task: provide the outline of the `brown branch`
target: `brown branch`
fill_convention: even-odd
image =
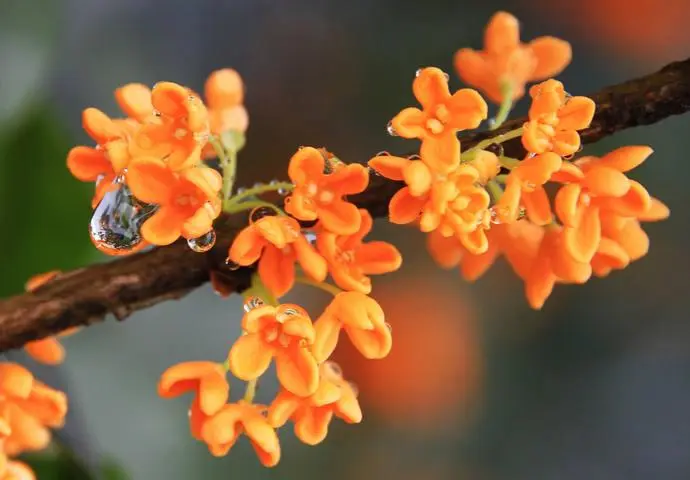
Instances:
[[[248,286],[250,269],[231,271],[224,263],[227,248],[245,219],[222,219],[218,228],[218,242],[212,251],[206,254],[194,253],[181,243],[74,271],[59,277],[35,292],[16,296],[0,302],[0,352],[19,347],[29,341],[55,334],[69,327],[86,325],[101,320],[110,312],[121,321],[134,312],[166,300],[179,298],[208,281],[211,270],[222,272],[230,291],[241,291]],[[655,73],[604,89],[590,96],[597,103],[597,111],[591,126],[580,133],[583,143],[591,143],[618,131],[637,126],[650,124],[690,110],[690,58],[667,66]],[[402,184],[372,174],[369,189],[351,199],[377,217],[386,216],[388,201]],[[495,135],[517,128],[525,122],[524,118],[508,122],[497,131],[464,134],[460,137],[464,148]],[[524,155],[519,138],[504,144],[506,154],[516,157]]]

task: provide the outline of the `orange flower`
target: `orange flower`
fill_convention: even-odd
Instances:
[[[130,159],[127,147],[130,138],[134,133],[137,127],[137,123],[129,120],[114,120],[95,108],[88,108],[83,111],[82,118],[83,127],[89,135],[97,144],[96,148],[78,146],[71,149],[67,158],[67,166],[74,177],[81,181],[90,182],[97,182],[97,188],[91,203],[94,208],[98,204],[116,176],[122,174]]]
[[[487,104],[476,91],[469,89],[461,89],[450,95],[446,74],[434,66],[419,70],[413,84],[413,91],[423,110],[411,107],[404,109],[392,119],[391,125],[395,133],[405,138],[419,138],[422,142],[420,153],[431,169],[440,173],[448,173],[460,163],[460,145],[456,135],[457,131],[476,128],[487,116]]]
[[[54,389],[38,381],[34,381],[31,391],[27,398],[20,398],[13,400],[13,403],[22,410],[36,419],[43,425],[51,427],[62,427],[68,410],[67,397],[63,392]]]
[[[169,168],[175,171],[186,169],[199,163],[201,151],[208,141],[209,129],[209,122],[207,109],[199,97],[186,87],[170,82],[158,82],[151,91],[151,103],[156,112],[160,114],[155,120],[141,126],[131,142],[130,149],[134,157],[156,157],[160,159],[164,159]]]
[[[267,370],[273,358],[275,358],[278,379],[284,388],[298,396],[309,396],[318,388],[318,368],[317,363],[308,347],[314,343],[315,332],[309,315],[298,305],[284,304],[277,307],[266,305],[259,306],[244,314],[242,325],[245,334],[236,340],[230,351],[228,357],[230,369],[235,376],[246,381],[258,378]]]
[[[337,294],[321,315],[314,325],[316,336],[312,349],[315,359],[320,363],[328,359],[335,349],[341,330],[345,330],[354,346],[358,349],[363,356],[370,359],[378,359],[386,357],[390,351],[392,344],[391,330],[385,319],[384,313],[379,304],[373,299],[359,292],[342,292]]]
[[[327,361],[320,365],[320,380],[318,389],[309,397],[299,397],[288,391],[283,389],[271,404],[268,413],[269,422],[276,428],[282,427],[290,418],[294,423],[295,435],[303,442],[309,445],[315,445],[321,443],[327,435],[330,422],[334,415],[349,423],[359,423],[363,417],[357,398],[357,392],[348,382],[344,380],[339,366],[333,362]]]
[[[158,386],[158,394],[164,398],[173,398],[190,391],[195,394],[193,409],[207,416],[217,413],[227,402],[229,395],[229,385],[226,378],[226,372],[220,364],[208,361],[192,361],[180,363],[169,368],[162,374]]]
[[[373,222],[368,210],[360,210],[362,219],[359,231],[351,235],[340,235],[326,231],[320,233],[317,237],[317,246],[319,251],[325,258],[328,264],[328,268],[336,284],[343,289],[357,291],[366,294],[371,293],[371,281],[367,275],[388,273],[397,270],[402,262],[402,258],[398,250],[392,245],[386,242],[378,241],[363,243],[363,239],[371,230]]]
[[[22,462],[16,461],[11,461],[6,464],[6,469],[3,476],[0,477],[1,480],[36,480],[36,476],[30,466]]]
[[[323,227],[332,232],[343,235],[350,235],[359,230],[361,218],[355,205],[343,199],[343,195],[350,195],[362,192],[366,189],[369,180],[366,168],[358,164],[347,165],[327,159],[321,151],[312,147],[304,147],[297,151],[290,160],[288,174],[295,187],[291,195],[285,199],[285,210],[297,219],[310,221],[319,219]],[[327,163],[332,173],[326,173]]]
[[[261,463],[267,467],[273,467],[279,462],[281,454],[279,440],[277,434],[264,415],[265,406],[247,403],[243,401],[225,405],[222,409],[204,423],[201,429],[201,437],[207,444],[212,456],[223,456],[227,454],[242,433],[248,437]]]
[[[562,156],[573,155],[579,150],[581,143],[578,131],[588,127],[592,120],[596,107],[595,103],[591,99],[582,96],[568,97],[561,82],[551,79],[530,88],[530,94],[533,100],[528,114],[529,120],[524,126],[524,131],[522,137],[522,144],[527,151],[537,154],[552,151]]]
[[[210,129],[212,134],[218,135],[226,131],[246,132],[248,125],[248,114],[243,104],[244,96],[244,87],[240,75],[233,69],[226,68],[213,72],[208,78],[205,85],[205,93],[206,101],[209,111]]]
[[[551,152],[535,156],[529,156],[518,164],[510,173],[506,181],[506,189],[496,205],[497,218],[502,222],[514,222],[518,217],[520,205],[523,205],[529,220],[538,225],[545,225],[552,222],[552,214],[550,202],[546,192],[543,187],[551,178],[554,173],[560,170],[562,163],[561,157]]]
[[[152,98],[151,89],[145,85],[138,83],[129,83],[115,90],[115,97],[122,111],[129,117],[141,123],[149,122],[153,121],[154,113],[154,109],[151,98]]]
[[[283,296],[293,287],[295,279],[295,262],[299,263],[307,275],[315,281],[321,282],[326,278],[327,272],[326,260],[318,254],[314,248],[300,232],[300,226],[297,221],[292,218],[283,216],[266,216],[252,223],[236,236],[229,250],[229,259],[240,265],[247,266],[259,261],[258,268],[258,273],[265,286],[277,297]]]
[[[222,178],[219,173],[210,168],[201,166],[187,169],[177,173],[171,170],[163,160],[152,157],[141,157],[134,160],[128,168],[127,181],[132,192],[139,201],[159,205],[158,210],[142,224],[141,233],[146,242],[156,245],[169,245],[182,236],[188,239],[202,236],[211,230],[213,221],[220,214],[221,208],[218,193],[222,186]]]
[[[401,224],[411,223],[419,219],[421,232],[430,232],[438,228],[443,236],[456,236],[466,248],[478,254],[485,252],[488,247],[485,231],[489,228],[490,213],[488,209],[490,201],[487,191],[479,184],[480,174],[475,166],[468,164],[459,165],[453,172],[445,176],[435,176],[425,162],[390,156],[378,156],[369,161],[369,165],[384,176],[393,180],[405,180],[407,186],[399,190],[392,198],[389,205],[389,219],[392,223]]]
[[[4,397],[15,398],[28,398],[32,391],[34,380],[33,375],[25,368],[15,363],[5,362],[0,363],[0,395]]]
[[[643,214],[651,208],[651,197],[641,184],[628,179],[624,173],[642,163],[653,152],[649,147],[631,146],[617,149],[602,158],[584,157],[576,161],[573,166],[568,167],[566,175],[562,175],[563,179],[572,182],[565,185],[557,193],[555,201],[556,212],[564,227],[564,245],[575,260],[584,263],[589,263],[598,249],[602,230],[600,215],[603,211],[626,217],[635,217]],[[555,177],[560,180],[560,176]]]
[[[484,50],[479,52],[471,49],[461,49],[456,53],[454,61],[459,75],[466,83],[484,91],[489,98],[496,103],[504,101],[505,84],[510,88],[512,101],[523,97],[526,83],[541,80],[557,75],[570,63],[572,52],[568,42],[547,36],[537,38],[526,45],[520,42],[518,20],[512,15],[506,12],[496,12],[485,29]]]

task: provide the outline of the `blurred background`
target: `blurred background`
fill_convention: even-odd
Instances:
[[[598,155],[623,144],[650,144],[656,154],[632,174],[673,209],[670,220],[645,227],[652,239],[651,253],[628,269],[578,287],[558,287],[542,312],[529,310],[520,283],[501,262],[476,284],[463,283],[456,271],[443,272],[425,255],[422,235],[381,223],[373,236],[395,242],[406,258],[400,273],[376,279],[373,295],[387,310],[395,339],[390,359],[365,363],[345,347],[336,354],[346,373],[358,384],[366,421],[357,427],[335,423],[325,444],[313,448],[297,443],[290,428],[282,429],[283,461],[273,470],[262,469],[244,439],[223,459],[214,458],[187,433],[187,399],[163,400],[156,395],[157,377],[171,364],[186,360],[222,358],[238,332],[242,308],[239,296],[221,301],[207,285],[180,301],[158,305],[119,324],[111,319],[67,339],[68,361],[58,369],[39,368],[18,351],[8,355],[30,365],[42,380],[69,393],[71,406],[67,427],[58,433],[56,452],[33,457],[40,478],[223,479],[485,479],[690,479],[690,297],[686,283],[690,257],[687,252],[690,119],[689,115],[619,134],[584,151]],[[209,71],[230,65],[245,77],[250,123],[247,146],[240,156],[240,184],[285,177],[286,162],[299,145],[326,146],[346,161],[364,162],[380,150],[405,153],[417,144],[386,136],[385,125],[400,108],[414,104],[410,84],[417,68],[434,64],[451,73],[451,85],[461,86],[452,69],[452,54],[461,46],[482,47],[482,29],[493,12],[504,9],[521,18],[523,40],[550,34],[569,40],[574,46],[574,62],[560,77],[572,94],[586,94],[688,56],[690,4],[684,0],[482,1],[351,0],[347,2],[240,0],[0,0],[0,212],[2,264],[0,296],[18,294],[29,275],[52,269],[70,269],[105,260],[92,246],[87,234],[92,187],[72,179],[64,165],[69,147],[89,141],[80,128],[80,110],[91,105],[117,115],[112,91],[123,83],[171,80],[200,90]],[[290,296],[317,314],[328,298],[299,288]],[[276,385],[264,381],[258,399],[268,402]]]

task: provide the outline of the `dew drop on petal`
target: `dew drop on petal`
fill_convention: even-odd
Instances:
[[[520,207],[517,219],[523,219],[526,215],[527,212],[525,207]]]
[[[380,176],[382,176],[379,172],[370,166],[367,166],[367,168],[369,175]]]
[[[279,188],[277,191],[278,194],[282,196],[288,195],[289,194],[289,190],[284,188]]]
[[[253,185],[253,188],[260,188],[264,186],[265,185],[260,182],[258,182]]]
[[[237,270],[242,266],[230,259],[230,257],[227,257],[224,262],[227,268],[232,271]]]
[[[243,194],[246,190],[246,188],[244,187],[240,187],[236,190],[236,194],[238,195]]]
[[[493,224],[500,224],[501,222],[498,216],[498,213],[496,209],[497,207],[494,206],[489,209],[490,213],[490,223]]]
[[[376,157],[385,156],[391,156],[391,153],[387,151],[380,151],[375,155]]]
[[[269,216],[276,216],[277,212],[272,208],[265,206],[259,206],[252,209],[249,215],[249,223],[253,223],[264,217]]]
[[[112,256],[126,255],[136,251],[144,246],[143,238],[140,233],[141,224],[156,211],[157,206],[140,202],[134,197],[126,184],[123,177],[119,176],[112,183],[109,191],[105,193],[100,203],[96,206],[89,224],[89,232],[91,240],[100,251]]]
[[[492,153],[497,156],[503,156],[504,154],[504,148],[502,144],[497,143],[493,143],[484,149],[488,152]]]
[[[209,232],[199,237],[195,238],[188,239],[187,242],[190,249],[194,251],[199,253],[203,253],[209,251],[215,245],[216,239],[216,234],[214,230],[210,230]]]
[[[317,236],[314,232],[308,231],[304,232],[303,233],[303,234],[305,238],[310,244],[314,244],[316,241]]]
[[[249,312],[254,309],[264,305],[264,303],[262,299],[258,297],[254,296],[248,298],[245,302],[243,307],[245,311],[245,312]]]
[[[277,179],[272,179],[269,183],[270,186],[275,186],[279,183],[281,182]]]
[[[392,124],[392,122],[388,122],[387,127],[387,131],[390,136],[398,136],[398,135]]]
[[[421,156],[418,154],[414,154],[407,157],[408,160],[421,160]]]
[[[392,327],[390,323],[386,322],[385,325],[390,332],[392,332]]]
[[[421,74],[423,70],[424,69],[420,68],[415,71],[415,78],[419,77]]]
[[[447,83],[448,81],[449,83],[450,78],[449,74],[445,72],[443,72],[444,77]]]

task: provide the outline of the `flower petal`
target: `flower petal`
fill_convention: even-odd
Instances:
[[[480,255],[484,253],[488,250],[489,245],[485,230],[482,228],[477,228],[470,232],[459,233],[458,238],[471,255]]]
[[[420,151],[420,155],[423,162],[434,172],[440,174],[445,174],[450,172],[457,168],[460,162],[460,143],[453,130],[446,129],[443,134],[435,136],[428,136],[423,139]]]
[[[550,224],[553,218],[550,202],[547,194],[543,187],[539,187],[532,192],[522,192],[522,202],[525,208],[528,219],[535,224],[540,226]]]
[[[181,234],[182,226],[185,220],[176,209],[166,206],[162,206],[149,218],[142,224],[141,233],[144,239],[151,244],[162,246],[171,244],[177,240]]]
[[[624,248],[617,242],[608,238],[602,238],[596,254],[600,261],[603,261],[610,269],[624,269],[630,262],[630,257]]]
[[[477,128],[482,121],[487,118],[488,112],[488,107],[486,103],[479,93],[472,89],[460,89],[454,93],[447,103],[447,106],[451,114],[449,125],[456,129],[461,130],[472,129]]]
[[[519,45],[520,41],[519,34],[519,23],[516,17],[509,13],[504,11],[499,11],[494,14],[489,21],[485,30],[484,39],[485,51],[496,54],[502,54],[515,48]]]
[[[151,91],[146,85],[139,83],[130,83],[115,90],[115,98],[120,107],[127,116],[135,119],[141,123],[153,115],[154,110],[151,101]]]
[[[343,324],[334,316],[328,312],[324,312],[314,324],[315,334],[315,341],[311,346],[311,350],[317,362],[321,363],[328,359],[335,349],[337,344],[340,333]]]
[[[229,251],[229,259],[239,265],[246,266],[253,264],[259,259],[264,248],[267,242],[256,230],[254,226],[250,225],[239,232],[239,233],[234,239]]]
[[[318,365],[312,353],[308,349],[301,347],[296,346],[277,352],[276,359],[276,371],[279,382],[285,389],[294,394],[301,397],[306,397],[314,393],[318,387],[319,379]]]
[[[648,146],[625,146],[612,151],[596,161],[596,165],[612,168],[621,172],[626,172],[635,168],[644,162],[654,151]]]
[[[261,280],[274,296],[279,297],[284,295],[291,289],[294,284],[295,276],[295,259],[294,255],[286,254],[281,250],[272,245],[267,245],[264,249],[258,264],[258,273]]]
[[[553,173],[550,180],[553,182],[564,183],[576,183],[584,178],[584,174],[577,165],[567,161],[563,161],[559,170]]]
[[[335,192],[339,195],[347,195],[360,193],[365,190],[369,182],[369,173],[365,166],[358,164],[349,164],[339,168],[333,173],[324,177],[322,186]]]
[[[577,224],[580,210],[579,201],[582,188],[578,183],[572,183],[562,186],[558,191],[555,198],[555,210],[558,217],[565,226],[574,226]]]
[[[361,216],[358,209],[354,204],[341,200],[337,200],[324,207],[317,207],[318,216],[324,227],[331,232],[341,235],[349,235],[355,233],[360,228],[361,220]]]
[[[652,204],[652,199],[646,189],[640,183],[633,180],[629,180],[630,188],[625,195],[617,198],[605,198],[597,199],[597,204],[602,210],[609,211],[621,216],[628,217],[635,217],[642,215],[650,209]]]
[[[427,200],[427,197],[415,197],[410,194],[408,187],[404,187],[394,194],[389,203],[389,219],[391,223],[398,224],[405,224],[410,223],[418,219],[421,212]]]
[[[540,255],[538,255],[533,265],[529,275],[525,281],[525,294],[529,304],[533,309],[540,310],[543,306],[545,302],[551,294],[557,278],[551,271],[548,258]]]
[[[304,443],[308,445],[316,445],[322,442],[327,436],[329,424],[333,416],[333,409],[325,407],[319,407],[306,409],[304,414],[295,424],[295,435]]]
[[[580,130],[589,127],[593,118],[596,108],[594,101],[587,97],[580,96],[576,96],[571,98],[558,110],[558,119],[559,117],[558,129],[563,130]]]
[[[427,119],[427,115],[418,108],[408,107],[399,112],[391,121],[391,126],[393,129],[395,134],[405,138],[424,138],[426,135],[426,130],[425,123]]]
[[[294,249],[296,254],[297,260],[307,276],[313,280],[319,282],[323,282],[328,274],[328,266],[326,261],[302,235],[301,235],[291,244]]]
[[[340,400],[335,405],[334,411],[337,416],[348,423],[360,423],[363,417],[356,393],[351,385],[346,383],[341,386],[342,394]]]
[[[287,391],[283,390],[276,397],[271,404],[268,411],[268,422],[275,428],[279,428],[285,425],[287,422],[295,413],[302,404],[302,399]]]
[[[424,110],[430,110],[436,106],[444,103],[450,96],[447,77],[443,71],[435,67],[427,67],[418,71],[413,83],[413,92],[416,98],[422,106]]]
[[[323,176],[325,165],[325,160],[321,152],[315,148],[311,147],[302,147],[294,154],[290,160],[288,168],[288,175],[292,182],[299,184],[305,184]]]
[[[361,245],[355,252],[355,262],[362,270],[365,275],[378,274],[383,274],[395,271],[400,268],[402,261],[402,257],[397,248],[387,242],[379,241],[374,241]]]
[[[225,373],[221,366],[217,365],[215,371],[200,378],[199,391],[199,406],[201,411],[206,415],[212,415],[216,413],[225,405],[228,400],[230,387],[226,379]]]
[[[113,120],[101,111],[95,108],[87,108],[82,113],[82,126],[89,136],[99,145],[104,145],[109,141],[117,138],[121,135],[121,130],[117,126]]]
[[[167,202],[172,194],[174,188],[178,182],[176,175],[170,170],[163,160],[153,157],[141,157],[130,162],[127,174],[127,184],[135,197],[142,202],[158,204],[163,204]]]
[[[601,225],[598,207],[591,206],[584,209],[581,219],[578,225],[571,227],[565,227],[563,235],[564,246],[576,262],[589,263],[597,250],[601,239]]]
[[[564,130],[556,132],[556,133],[551,140],[553,147],[553,152],[554,152],[561,156],[567,156],[574,155],[579,149],[581,145],[581,140],[578,133],[574,130]]]
[[[71,149],[67,157],[67,166],[71,174],[80,181],[96,181],[100,175],[106,175],[113,172],[113,168],[108,158],[103,151],[84,146],[78,146]]]
[[[545,36],[534,39],[529,43],[529,47],[537,60],[536,67],[529,80],[538,81],[558,75],[570,63],[572,56],[572,50],[571,46],[568,42],[549,36]]]
[[[410,161],[405,167],[403,171],[403,177],[409,188],[410,193],[414,196],[420,196],[428,192],[432,183],[432,175],[429,169],[423,161]]]
[[[664,220],[670,216],[670,209],[662,202],[658,198],[650,197],[650,206],[648,210],[641,214],[638,214],[637,217],[640,221],[649,222]]]
[[[611,168],[597,165],[587,170],[583,184],[584,187],[589,189],[595,195],[613,197],[622,197],[630,188],[630,181],[625,175],[618,170]]]
[[[502,102],[500,87],[496,78],[491,71],[491,66],[489,62],[482,53],[468,48],[464,48],[457,51],[454,57],[454,64],[457,72],[461,79],[469,85],[482,89],[493,102],[498,103]]]
[[[24,345],[25,352],[35,360],[46,365],[58,365],[63,362],[65,355],[65,349],[55,337],[47,337],[40,340],[29,342]]]
[[[489,242],[488,248],[484,253],[476,255],[468,252],[462,259],[460,263],[460,273],[465,280],[469,282],[473,282],[480,278],[494,263],[500,252],[499,248],[494,243]]]
[[[33,375],[25,368],[15,363],[4,362],[0,364],[0,393],[11,397],[26,398],[30,395],[34,382]]]
[[[208,106],[212,109],[223,109],[239,105],[243,103],[244,87],[241,77],[235,70],[228,68],[224,68],[211,73],[207,79],[204,91]]]
[[[429,233],[426,237],[426,241],[427,249],[433,259],[441,268],[448,269],[452,268],[459,264],[463,256],[463,248],[458,239],[453,236],[445,237],[437,230]]]
[[[228,355],[228,359],[230,370],[237,378],[247,381],[255,379],[262,375],[268,368],[273,357],[273,352],[263,341],[259,333],[251,333],[242,336],[237,339],[231,348]]]
[[[403,171],[407,164],[411,162],[411,160],[405,158],[388,155],[380,155],[369,160],[368,165],[384,177],[396,181],[402,181],[404,178]]]
[[[178,84],[171,82],[160,82],[153,86],[151,94],[151,102],[154,108],[162,114],[168,116],[175,118],[185,117],[188,112],[187,106],[190,93],[188,89]]]
[[[281,454],[279,439],[274,429],[260,413],[257,412],[253,415],[246,414],[242,419],[242,424],[246,434],[249,438],[254,449],[261,463],[266,467],[273,467],[279,462]]]
[[[349,337],[354,347],[367,359],[381,359],[386,357],[390,351],[392,346],[392,341],[391,332],[388,326],[384,324],[383,326],[376,324],[373,330],[367,330],[345,326],[345,330]]]

